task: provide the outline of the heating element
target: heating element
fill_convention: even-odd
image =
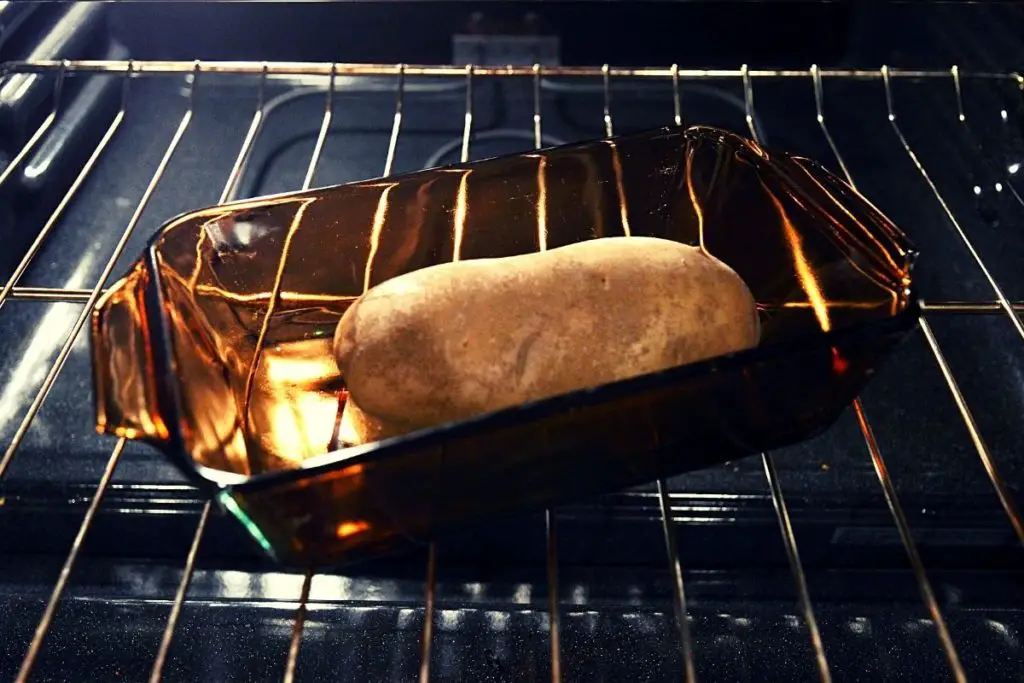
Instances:
[[[31,524],[34,509],[64,506],[77,525],[48,596],[26,597],[8,625],[6,661],[16,680],[61,677],[78,661],[110,660],[79,680],[135,679],[144,668],[152,681],[206,674],[212,679],[277,676],[287,681],[352,676],[354,680],[616,680],[627,665],[643,680],[880,680],[901,671],[914,680],[1019,680],[1024,664],[1019,574],[1024,528],[1013,498],[1021,480],[1019,453],[1024,281],[1015,271],[1024,252],[1024,201],[1019,178],[1021,75],[943,70],[724,69],[447,66],[250,62],[34,61],[3,64],[8,73],[38,73],[54,82],[57,106],[0,175],[0,186],[14,178],[60,119],[61,91],[72,79],[104,76],[121,80],[120,108],[55,209],[39,228],[0,289],[0,329],[12,354],[43,328],[52,349],[31,374],[1,376],[8,418],[0,474],[4,481],[1,516]],[[700,123],[703,111],[726,111],[733,129],[779,149],[803,146],[875,202],[919,245],[923,319],[917,334],[834,429],[811,443],[526,519],[498,523],[463,540],[440,539],[420,554],[335,575],[290,576],[259,560],[215,503],[200,500],[167,470],[154,482],[129,461],[158,457],[122,440],[94,437],[108,450],[90,491],[49,486],[18,462],[64,451],[53,467],[75,468],[74,444],[32,432],[52,393],[75,394],[91,416],[83,329],[97,300],[166,216],[146,213],[170,170],[187,175],[201,156],[186,147],[205,97],[249,98],[247,118],[214,200],[326,184],[321,165],[352,92],[360,89],[393,102],[386,121],[364,121],[384,139],[377,175],[415,168],[414,155],[398,164],[416,98],[437,91],[461,101],[459,133],[419,165],[473,159],[476,145],[547,146],[570,134],[547,124],[559,108],[585,97],[595,137],[657,122]],[[90,183],[100,183],[129,217],[109,230],[96,259],[81,278],[54,268],[61,231],[82,232],[66,219]],[[284,161],[256,172],[260,142],[288,101],[320,116],[298,175]],[[131,180],[140,193],[128,205],[111,174],[101,175],[109,150],[138,116],[160,117],[151,139],[132,138],[144,175]],[[80,611],[103,601],[115,606],[103,615],[143,631],[144,666],[76,635],[91,622]],[[183,617],[194,604],[214,623],[235,603],[240,610],[205,638],[243,638],[255,668],[184,632]],[[520,580],[508,581],[480,553],[507,538],[525,551]],[[720,575],[746,572],[760,556],[771,566],[782,556],[790,577],[751,575],[749,595],[731,596]],[[477,131],[482,110],[500,96],[523,102],[519,121],[509,106],[499,135]],[[135,96],[150,87],[177,90],[173,113]],[[618,114],[633,97],[647,120],[621,125]],[[11,562],[5,582],[26,583],[27,562]],[[720,604],[759,604],[752,614],[729,614]],[[657,529],[660,560],[637,570],[651,556],[651,529]],[[585,636],[606,618],[618,623],[604,636]],[[914,470],[918,453],[942,451],[943,456]],[[974,368],[970,359],[995,345],[1002,350]],[[187,539],[160,517],[189,521]],[[460,558],[456,576],[445,576],[446,556]],[[234,619],[260,625],[244,639]],[[888,618],[901,621],[897,631],[879,633]],[[636,543],[613,552],[610,537]],[[901,449],[915,433],[922,451]],[[57,390],[70,370],[76,387]],[[837,604],[867,603],[864,614]],[[130,567],[103,564],[109,554]],[[473,643],[452,638],[473,631]]]

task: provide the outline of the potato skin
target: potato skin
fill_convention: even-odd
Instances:
[[[497,259],[480,259],[442,264],[404,274],[373,287],[348,309],[337,326],[333,348],[341,373],[354,402],[345,441],[360,443],[468,417],[535,400],[753,347],[758,343],[759,331],[755,301],[742,279],[726,265],[695,247],[657,238],[621,237],[596,239],[536,253]]]

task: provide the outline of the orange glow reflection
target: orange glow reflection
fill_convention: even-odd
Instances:
[[[203,266],[205,262],[202,257],[203,248],[207,238],[207,228],[205,224],[201,230],[200,234],[195,247],[195,263],[191,274],[188,279],[188,285],[189,291],[194,293]]]
[[[707,253],[704,240],[704,220],[703,211],[697,198],[693,184],[692,161],[693,163],[694,150],[691,149],[686,158],[686,172],[688,195],[696,216],[698,224],[698,232],[699,246],[702,252]]]
[[[612,164],[619,207],[620,219],[623,231],[625,236],[631,236],[631,229],[629,224],[627,200],[626,199],[623,181],[623,174],[619,150],[614,141],[608,141],[607,144],[611,147],[612,153]]]
[[[379,198],[376,210],[374,215],[370,238],[370,249],[365,268],[364,275],[364,292],[369,290],[371,285],[371,275],[373,262],[377,254],[379,246],[380,236],[382,230],[386,219],[388,207],[388,194],[397,184],[391,184],[384,189]]]
[[[844,203],[819,180],[800,164],[796,165],[808,179],[812,183],[831,200],[830,207],[838,207],[855,225],[859,223],[857,218]],[[875,248],[868,252],[873,255],[877,255],[884,259],[886,265],[898,271],[900,267],[879,238],[869,231],[859,231],[857,237],[868,239]],[[828,212],[823,210],[823,214],[831,221],[836,228],[841,229],[848,234],[850,233],[841,223],[833,218]]]
[[[195,290],[196,294],[240,304],[262,304],[268,302],[273,293],[269,291],[264,291],[245,294],[235,293],[213,285],[199,284]],[[278,301],[289,304],[311,305],[345,303],[353,301],[358,297],[347,295],[317,294],[313,293],[286,291],[281,291],[278,295]],[[172,273],[170,277],[175,277]]]
[[[264,347],[250,402],[251,424],[256,442],[262,448],[278,455],[277,466],[297,467],[306,459],[325,453],[330,443],[337,411],[336,384],[338,369],[331,353],[331,338],[325,336],[316,339],[269,345]]]
[[[790,251],[799,281],[807,296],[814,313],[823,332],[827,332],[831,329],[831,325],[826,300],[813,270],[808,261],[799,235],[787,216],[781,203],[774,194],[768,193],[779,215],[782,225],[784,234],[790,246]]]
[[[833,308],[852,310],[865,310],[876,309],[888,306],[887,302],[857,301],[830,301],[828,305]],[[771,304],[763,304],[764,310],[783,309],[799,309],[812,308],[812,303],[805,301],[787,301],[777,305]]]
[[[117,435],[129,439],[147,437],[162,441],[169,440],[169,431],[161,415],[152,407],[155,401],[137,363],[139,358],[144,359],[144,371],[153,373],[151,360],[142,347],[150,341],[149,321],[144,317],[144,304],[139,289],[126,288],[112,290],[103,296],[99,304],[108,311],[104,317],[93,321],[95,346],[107,350],[110,373],[108,383],[98,383],[96,387],[97,429],[100,433],[110,430]],[[126,280],[139,283],[144,277],[143,268],[136,266]],[[128,333],[116,334],[116,330],[123,327]]]
[[[327,394],[308,392],[290,392],[272,395],[253,407],[253,427],[260,429],[257,437],[262,448],[278,454],[278,466],[297,467],[306,459],[326,452],[331,435],[331,421],[336,411],[336,404]]]
[[[336,536],[339,538],[346,538],[370,530],[370,524],[363,520],[347,520],[338,524],[336,528]]]
[[[467,169],[461,176],[457,194],[453,220],[453,240],[454,242],[453,261],[459,261],[461,257],[461,252],[468,207],[468,178],[472,171]]]
[[[335,376],[338,372],[336,362],[331,354],[331,339],[326,338],[306,340],[264,349],[263,368],[267,382],[273,386],[286,386],[307,389],[316,389],[328,378]]]
[[[881,265],[883,278],[885,272],[894,269],[901,274],[901,281],[906,285],[909,281],[907,272],[900,267],[881,239],[870,231],[858,231],[858,237],[854,237],[847,228],[827,211],[822,208],[822,214],[831,221],[835,229],[842,232],[849,240],[865,238],[873,244],[874,248],[864,253],[883,259]],[[797,168],[832,201],[831,206],[838,207],[856,225],[859,221],[842,200],[833,193],[801,164],[796,164]],[[894,315],[899,310],[900,304],[900,297],[898,292],[884,286],[891,301],[891,310]],[[847,257],[849,264],[867,277],[872,278],[878,277],[878,272],[867,273],[854,259]],[[867,199],[863,198],[866,203],[880,215],[882,215]],[[900,256],[905,257],[905,251],[899,250]],[[851,188],[855,193],[859,194],[855,188]]]
[[[537,215],[538,244],[540,252],[547,249],[547,236],[548,232],[547,223],[547,182],[546,177],[547,157],[543,156],[539,156],[539,161],[537,173],[538,183]]]
[[[832,356],[832,365],[833,371],[837,374],[844,374],[849,367],[850,363],[840,355],[839,351],[834,347],[831,348]]]
[[[291,250],[293,240],[302,222],[304,215],[315,199],[307,198],[301,202],[292,219],[284,240],[271,293],[256,342],[255,352],[249,365],[243,396],[242,412],[243,432],[247,437],[251,432],[250,428],[251,420],[250,407],[256,373],[259,367],[270,322],[273,318],[282,286],[285,270]]]

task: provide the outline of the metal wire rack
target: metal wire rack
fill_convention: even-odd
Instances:
[[[1024,343],[1023,302],[1011,300],[997,281],[903,132],[892,85],[897,79],[944,79],[955,92],[957,120],[967,125],[961,85],[964,81],[1000,82],[1024,89],[1024,78],[1014,73],[965,73],[956,67],[940,71],[892,69],[862,70],[821,69],[814,65],[805,70],[758,70],[744,65],[737,69],[633,68],[507,67],[243,62],[95,61],[37,61],[3,63],[3,73],[44,73],[56,76],[54,109],[0,175],[0,187],[7,182],[56,123],[65,80],[77,73],[123,74],[120,110],[0,291],[0,308],[13,301],[79,303],[82,308],[0,459],[0,479],[6,473],[48,395],[162,177],[192,123],[196,94],[225,74],[248,74],[259,78],[257,105],[220,195],[221,202],[233,196],[270,112],[266,92],[267,82],[280,77],[319,78],[325,102],[320,127],[301,187],[312,186],[335,111],[335,79],[389,76],[394,79],[395,104],[383,175],[390,174],[403,127],[403,102],[408,82],[419,77],[450,79],[465,84],[465,106],[460,158],[467,161],[474,138],[474,84],[481,79],[533,79],[533,140],[536,147],[543,146],[542,79],[561,76],[597,80],[603,88],[603,125],[606,135],[615,134],[615,106],[610,93],[617,78],[643,79],[670,88],[676,124],[688,121],[680,83],[694,81],[738,81],[742,86],[745,118],[751,137],[760,138],[755,115],[755,96],[759,83],[783,79],[813,90],[817,126],[849,183],[857,186],[829,129],[823,83],[834,79],[872,81],[884,90],[886,111],[867,111],[865,115],[886,116],[893,136],[926,183],[989,287],[990,297],[982,301],[942,300],[924,302],[920,329],[1016,538],[1024,544],[1024,527],[1010,487],[1002,476],[932,327],[933,318],[950,315],[1005,316]],[[140,199],[93,288],[27,287],[19,283],[47,239],[60,226],[65,210],[100,162],[132,104],[132,84],[137,78],[188,74],[188,105]],[[852,408],[894,525],[954,681],[967,681],[959,650],[950,632],[873,429],[859,399]],[[818,675],[823,682],[832,681],[832,672],[817,621],[784,491],[771,453],[761,453],[760,458]],[[114,444],[23,659],[16,680],[28,680],[57,613],[85,541],[112,482],[126,445],[123,439]],[[657,482],[657,494],[685,680],[697,681],[684,578],[686,551],[677,547],[672,495],[665,481]],[[209,501],[202,506],[149,678],[160,681],[197,565],[198,552],[216,510]],[[558,510],[548,510],[545,516],[548,631],[551,681],[563,680],[560,628]],[[424,572],[423,621],[418,678],[422,682],[430,680],[435,621],[436,547],[431,543]],[[303,576],[285,661],[281,662],[282,680],[295,681],[314,575]],[[1021,207],[1024,202],[1008,184]]]

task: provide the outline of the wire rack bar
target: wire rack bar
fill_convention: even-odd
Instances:
[[[298,655],[302,638],[312,580],[314,575],[312,571],[306,571],[300,594],[299,603],[294,621],[292,633],[284,674],[282,678],[283,683],[294,683]]]
[[[859,399],[853,402],[854,410],[869,449],[873,465],[905,548],[923,600],[935,625],[943,650],[955,679],[959,683],[966,683],[967,679],[954,644],[921,560],[914,540],[894,487]]]
[[[430,542],[428,549],[425,586],[424,621],[421,643],[420,662],[418,677],[418,683],[428,683],[430,676],[430,666],[432,646],[433,624],[436,578],[436,558],[437,552],[436,543]]]
[[[685,593],[682,565],[679,557],[667,483],[664,479],[658,479],[657,484],[663,533],[673,590],[673,609],[679,635],[679,643],[684,667],[686,683],[696,683],[697,680]],[[606,134],[612,136],[613,122],[611,113],[610,68],[606,63],[602,68],[604,101],[603,105]],[[674,109],[674,119],[677,124],[682,120],[681,100],[679,94],[678,65],[672,65],[672,78]]]
[[[4,473],[68,356],[77,336],[101,293],[102,287],[139,220],[191,120],[194,102],[190,92],[189,105],[178,127],[118,243],[115,247],[60,351],[0,463],[0,477]],[[90,528],[122,454],[126,441],[121,437],[115,444],[93,498],[72,545],[22,664],[17,681],[27,680],[49,628],[85,538]],[[129,79],[125,79],[121,110],[122,115],[127,105]]]
[[[329,87],[325,99],[325,109],[316,141],[311,155],[300,191],[307,191],[312,185],[316,170],[322,154],[333,116],[335,75],[332,71]]]
[[[760,144],[760,138],[754,120],[753,90],[749,68],[747,64],[741,65],[741,76],[744,94],[744,115],[745,121],[753,139]]]
[[[853,184],[852,177],[845,164],[825,123],[823,108],[823,96],[821,75],[821,71],[816,64],[811,64],[810,71],[814,89],[816,113],[816,119],[823,134],[845,177],[852,187],[857,188]]]
[[[182,575],[163,635],[161,646],[154,663],[150,678],[150,683],[158,683],[161,679],[168,651],[172,641],[179,615],[194,573],[196,556],[206,529],[213,499],[209,499],[205,504],[195,531],[191,548],[186,560]],[[262,128],[262,123],[265,118],[267,69],[262,69],[259,83],[257,104],[248,130],[234,162],[218,202],[223,204],[234,193],[244,170],[254,144]],[[198,74],[199,61],[192,63]]]
[[[552,683],[559,683],[562,679],[560,636],[560,625],[557,526],[555,509],[548,508],[545,512],[546,560],[549,620],[549,643],[551,664],[550,679]],[[538,63],[533,66],[533,110],[534,144],[536,150],[543,146],[541,83],[542,68]],[[537,225],[539,250],[547,249],[546,220],[538,214]],[[538,169],[539,178],[543,181],[544,165]]]
[[[602,66],[603,92],[603,103],[604,110],[603,119],[606,135],[609,137],[613,136],[613,124],[610,109],[611,104],[610,81],[610,68],[607,63]]]
[[[921,319],[920,326],[922,331],[944,378],[977,452],[1002,506],[1019,541],[1024,545],[1024,526],[1008,486],[996,466],[964,397],[942,352],[927,320]]]
[[[334,65],[324,62],[249,61],[199,61],[202,71],[210,73],[261,75],[316,75],[329,76]],[[121,60],[15,60],[4,63],[2,67],[12,73],[41,73],[58,71],[63,67],[70,73],[107,73],[125,70],[128,62]],[[196,61],[137,60],[137,72],[149,74],[167,74],[188,73],[194,69]],[[343,76],[397,75],[400,67],[394,64],[337,63],[336,74]],[[615,67],[608,70],[610,77],[672,78],[672,67]],[[448,65],[405,65],[404,70],[408,76],[461,76],[466,73],[464,67]],[[475,65],[474,75],[485,77],[532,76],[533,66],[491,66]],[[678,76],[688,79],[714,78],[727,79],[743,77],[742,69],[678,69]],[[575,66],[545,66],[547,76],[603,77],[605,67]],[[876,69],[819,69],[819,76],[871,80],[882,78]],[[801,69],[750,69],[747,74],[753,78],[805,78],[811,75],[810,71]],[[949,78],[949,70],[891,69],[890,76],[896,78]],[[1020,75],[1015,72],[963,71],[963,77],[1020,81]]]
[[[85,303],[91,295],[91,291],[87,289],[72,289],[62,288],[17,286],[12,288],[8,298],[14,300],[77,303]],[[107,289],[103,289],[101,293],[106,293]]]
[[[913,151],[899,126],[894,109],[889,67],[883,65],[881,69],[888,111],[888,119],[899,141],[935,196],[961,240],[975,261],[1009,319],[1020,337],[1024,342],[1024,324],[984,263],[980,255],[933,182],[917,156]],[[1020,541],[1024,544],[1024,527],[1005,482],[995,466],[987,447],[981,438],[973,418],[966,409],[966,404],[943,357],[937,353],[936,359],[949,386],[988,475]],[[925,326],[923,330],[928,338],[929,345],[937,350],[937,344],[929,327]]]
[[[125,116],[125,104],[127,100],[129,79],[127,77],[134,68],[126,62],[124,73],[126,77],[121,106],[102,138],[69,188],[42,228],[14,271],[0,292],[0,309],[4,305],[13,287],[22,276],[48,236],[58,222],[63,213],[91,172],[99,158],[119,128]],[[62,69],[61,74],[65,73]]]
[[[809,592],[805,575],[784,495],[776,472],[773,458],[769,453],[761,452],[761,459],[791,571],[796,585],[798,603],[807,625],[812,647],[820,678],[823,683],[831,683],[832,679],[831,674]],[[754,108],[754,93],[748,67],[745,63],[741,69],[744,94],[745,120],[753,140],[760,144],[761,137],[756,124],[757,119]]]
[[[325,100],[325,109],[320,128],[301,188],[301,190],[308,190],[312,185],[317,167],[322,153],[333,117],[333,108],[336,73],[332,70],[329,81],[328,91]]]
[[[791,570],[797,589],[798,604],[808,627],[819,675],[823,683],[831,683],[832,678],[819,628],[814,612],[791,520],[772,457],[766,453],[761,453],[762,462],[772,499]]]
[[[894,131],[909,157],[918,169],[946,214],[957,233],[975,261],[1000,303],[1003,307],[1022,340],[1024,340],[1024,322],[1013,312],[1011,304],[988,269],[964,230],[933,182],[917,156],[913,151],[900,129],[894,109],[889,67],[882,65],[881,70],[885,90],[888,113],[888,119]]]
[[[1007,169],[999,167],[997,163],[985,154],[981,144],[975,135],[968,121],[963,104],[963,100],[959,65],[953,65],[950,70],[953,82],[957,106],[957,118],[963,128],[967,138],[974,142],[974,151],[982,162],[987,164],[999,177],[1008,178],[1009,173]],[[1020,205],[1024,207],[1024,199],[1020,196],[1013,182],[1006,182],[1004,185]]]
[[[921,302],[922,311],[933,314],[1001,314],[1005,311],[999,301],[987,302],[939,301]],[[1015,301],[1011,303],[1011,308],[1018,314],[1024,313],[1024,302]]]
[[[257,107],[252,118],[238,155],[229,175],[224,191],[220,199],[220,203],[228,202],[237,198],[237,193],[241,176],[247,164],[255,141],[260,133],[267,114],[266,87],[268,72],[267,64],[263,64],[260,73]]]
[[[310,589],[314,574],[310,571],[306,573],[293,626],[293,630],[284,673],[282,680],[286,683],[291,683],[294,679],[307,609]],[[326,140],[333,116],[335,85],[335,73],[332,69],[328,90],[325,99],[325,109],[318,134],[300,190],[304,191],[309,189],[312,185]],[[259,343],[256,349],[258,353],[263,343]],[[286,258],[288,254],[282,253],[282,259]],[[270,316],[268,311],[267,317],[268,321]]]
[[[403,117],[403,106],[405,79],[405,69],[404,65],[399,65],[397,77],[396,102],[391,134],[384,169],[384,176],[390,176],[392,169],[394,160]]]
[[[60,573],[49,598],[43,614],[35,630],[27,652],[23,659],[15,679],[16,683],[23,683],[27,681],[43,644],[84,541],[102,501],[125,446],[125,440],[119,438],[106,465],[103,474],[61,569]]]
[[[674,118],[675,125],[682,126],[682,112],[679,79],[679,68],[677,64],[673,64],[670,70],[671,76],[673,96]]]
[[[541,65],[535,64],[533,68],[533,102],[534,110],[533,114],[534,136],[534,141],[535,149],[540,149],[543,144],[541,109]]]
[[[952,640],[921,560],[912,534],[872,430],[863,409],[861,401],[858,397],[852,404],[874,467],[912,569],[923,601],[936,627],[941,646],[955,680],[959,683],[966,682],[966,675],[962,667],[957,650]],[[823,99],[819,79],[813,79],[818,107],[818,120],[824,132],[828,134],[822,107]],[[832,149],[852,186],[856,188],[837,148],[828,135]],[[938,360],[941,356],[937,346],[932,346]],[[922,316],[921,325],[926,326],[926,321]]]
[[[548,592],[548,607],[550,628],[549,646],[551,663],[550,674],[550,682],[555,683],[560,683],[562,676],[560,639],[560,618],[559,593],[556,515],[554,509],[548,508],[545,513],[546,551],[546,564]]]
[[[995,489],[997,495],[1019,540],[1024,544],[1024,526],[1005,482],[995,465],[987,446],[981,435],[971,411],[931,329],[927,316],[923,314],[919,324],[934,358],[941,371],[980,459]],[[820,78],[813,79],[817,109],[817,119],[844,174],[846,181],[856,189],[855,183],[828,131],[823,110],[823,94]],[[922,303],[922,313],[949,313],[958,314],[968,312],[1002,313],[1005,309],[1002,303],[998,301],[979,305],[984,307],[984,311],[967,310],[958,302]],[[1011,305],[1011,310],[1017,312],[1022,310],[1018,302]],[[891,95],[886,99],[891,108]]]
[[[0,478],[4,474],[69,356],[79,334],[91,315],[92,310],[102,293],[102,288],[125,248],[167,167],[171,160],[192,119],[194,108],[194,80],[189,95],[189,104],[160,162],[129,221],[102,270],[81,311],[56,358],[17,429],[0,462]],[[130,79],[126,78],[121,112],[126,110]]]
[[[696,675],[686,602],[682,570],[677,547],[666,482],[659,479],[658,488],[663,532],[670,572],[673,578],[673,603],[687,683],[696,683]],[[614,126],[611,105],[611,92],[610,83],[612,69],[606,64],[601,67],[603,80],[603,119],[606,135],[613,136]],[[676,109],[676,117],[681,119],[681,110]],[[674,93],[678,95],[677,88]]]
[[[425,583],[425,595],[424,624],[421,645],[421,659],[418,679],[420,683],[427,683],[430,679],[430,666],[432,646],[435,594],[436,586],[436,569],[437,547],[435,541],[429,543]],[[472,64],[460,70],[466,80],[466,90],[464,123],[460,157],[460,162],[465,164],[468,160],[472,135],[473,109],[473,86],[476,70]],[[452,260],[460,260],[461,236],[456,226],[455,231],[455,243]]]
[[[474,65],[468,65],[465,69],[466,84],[464,126],[460,159],[461,163],[467,163],[469,156],[469,149],[472,129],[473,115],[473,78],[475,74]]]
[[[190,585],[198,552],[208,521],[212,506],[211,498],[203,506],[186,559],[182,574],[182,578],[176,591],[164,630],[162,634],[160,647],[154,660],[149,679],[149,683],[160,683],[168,654],[188,589]]]
[[[678,553],[675,531],[675,524],[672,515],[667,483],[662,478],[657,483],[662,522],[662,527],[673,583],[674,608],[685,672],[686,683],[696,683],[697,678],[695,669],[692,640],[690,631],[682,568]]]

